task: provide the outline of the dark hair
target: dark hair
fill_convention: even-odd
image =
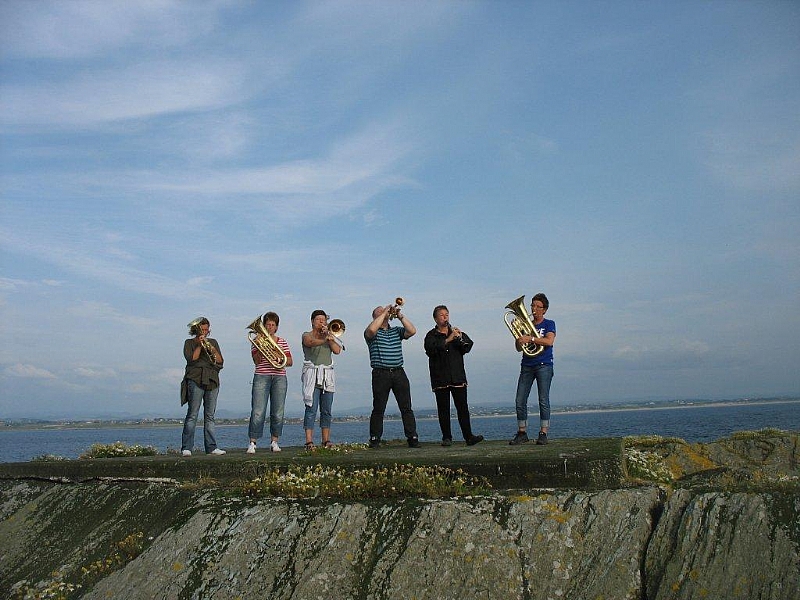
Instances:
[[[315,310],[311,313],[311,321],[313,322],[316,317],[321,315],[326,317],[327,319],[327,315],[324,310],[319,309]]]
[[[438,311],[443,309],[448,311],[449,313],[449,309],[444,305],[437,305],[433,310],[433,318],[435,319]]]
[[[549,301],[545,294],[543,293],[538,293],[532,297],[531,303],[532,303],[537,300],[541,302],[546,311],[549,307]]]
[[[262,321],[265,326],[268,320],[274,322],[277,328],[279,324],[279,316],[274,312],[270,311],[263,314]]]
[[[191,326],[189,330],[189,334],[195,336],[199,334],[201,330],[199,329],[203,325],[210,325],[209,319],[202,317],[195,323]]]

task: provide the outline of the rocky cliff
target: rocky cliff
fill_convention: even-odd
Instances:
[[[788,600],[800,598],[800,498],[798,494],[798,435],[772,434],[702,446],[659,440],[628,449],[651,461],[657,477],[673,479],[656,485],[627,469],[618,485],[605,489],[516,488],[445,499],[406,498],[353,500],[246,497],[230,486],[207,481],[104,479],[47,481],[0,471],[0,540],[0,596],[24,598],[322,598],[408,598],[653,599],[727,598]]]

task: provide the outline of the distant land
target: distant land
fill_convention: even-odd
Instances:
[[[698,399],[631,401],[595,404],[578,404],[551,408],[553,413],[586,413],[604,411],[653,410],[695,407],[720,407],[747,404],[788,403],[800,403],[800,397],[784,396],[776,397],[724,399],[720,400]],[[125,418],[88,419],[69,419],[49,420],[28,418],[12,419],[0,419],[0,429],[55,429],[119,427],[146,427],[183,425],[183,417],[127,417]],[[470,413],[474,418],[504,416],[515,416],[514,407],[491,405],[470,405]],[[334,422],[363,422],[369,419],[368,408],[363,412],[333,417]],[[219,411],[216,420],[217,425],[246,425],[249,418],[225,418]],[[436,409],[423,409],[414,411],[418,419],[437,419]],[[302,423],[302,417],[292,416],[285,419],[287,424]],[[400,419],[399,413],[386,412],[386,419]]]

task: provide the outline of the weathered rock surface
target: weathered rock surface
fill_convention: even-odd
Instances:
[[[0,597],[154,599],[192,598],[361,599],[415,598],[420,599],[474,598],[676,600],[702,598],[792,600],[800,598],[800,499],[797,493],[797,433],[767,440],[736,441],[724,447],[692,447],[678,460],[679,444],[647,449],[686,475],[669,487],[615,485],[613,489],[529,489],[450,499],[371,500],[347,502],[331,500],[249,499],[216,484],[203,487],[184,481],[42,481],[28,478],[0,480]],[[720,481],[736,477],[732,488],[719,487]]]

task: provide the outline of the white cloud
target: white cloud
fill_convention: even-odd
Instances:
[[[150,118],[166,114],[217,108],[242,99],[243,71],[237,64],[189,61],[171,62],[162,61],[145,64],[137,64],[127,68],[94,71],[67,81],[29,84],[6,84],[0,95],[0,121],[6,126],[19,127],[23,125],[80,126],[94,126],[121,120]]]
[[[117,373],[114,369],[107,367],[100,368],[94,367],[77,367],[74,372],[81,377],[93,379],[111,379],[117,377]]]
[[[4,369],[4,374],[8,376],[15,377],[35,379],[56,379],[56,376],[48,370],[28,364],[17,363],[13,365],[9,366]]]
[[[184,44],[191,39],[208,31],[214,25],[216,9],[220,6],[217,2],[157,0],[143,0],[135,2],[107,0],[100,1],[92,0],[51,1],[5,0],[0,4],[0,36],[3,52],[10,56],[61,59],[74,59],[100,55],[127,46],[140,46],[145,39],[147,46],[166,47]]]

